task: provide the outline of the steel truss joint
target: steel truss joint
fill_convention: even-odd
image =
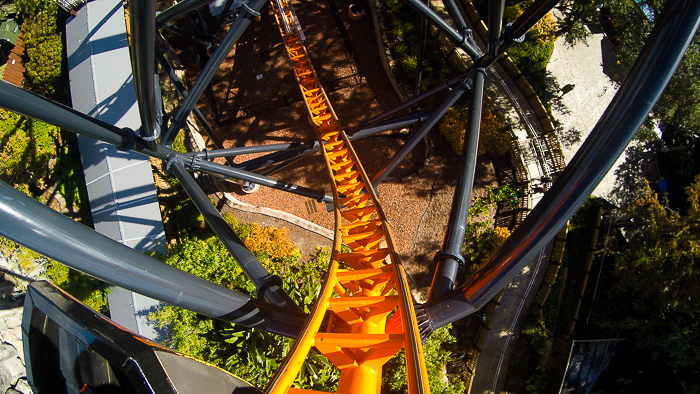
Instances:
[[[435,263],[438,263],[445,258],[450,258],[458,262],[459,268],[457,269],[463,269],[465,266],[465,259],[461,254],[457,253],[453,253],[449,251],[443,250],[439,250],[435,255],[433,259]]]

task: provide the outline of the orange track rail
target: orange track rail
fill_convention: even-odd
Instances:
[[[333,185],[336,223],[334,245],[329,272],[318,299],[302,333],[293,346],[287,358],[268,385],[266,392],[275,394],[304,391],[291,388],[312,346],[341,370],[338,393],[371,394],[380,392],[382,365],[401,349],[405,349],[409,393],[429,393],[428,380],[416,318],[403,267],[394,246],[388,225],[374,190],[337,118],[309,60],[298,30],[293,11],[287,1],[282,1],[283,10],[276,10],[276,17],[310,115],[320,140]],[[285,32],[281,18],[286,18],[291,31]],[[352,251],[343,254],[340,248],[345,243]],[[318,332],[323,324],[326,332]]]

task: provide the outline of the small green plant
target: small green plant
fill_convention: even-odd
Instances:
[[[177,135],[172,144],[172,149],[178,152],[183,153],[187,153],[187,149],[185,145],[185,134],[184,130],[181,130]]]
[[[446,365],[451,359],[451,352],[445,348],[449,345],[456,342],[455,337],[451,335],[449,331],[451,326],[449,325],[435,330],[425,343],[423,347],[425,362],[428,369],[428,375],[430,388],[432,393],[441,394],[462,394],[465,390],[464,383],[459,379],[449,379],[445,373]],[[382,382],[384,389],[392,393],[403,393],[407,392],[407,376],[404,351],[402,350],[393,357],[386,365],[386,371],[383,377]]]

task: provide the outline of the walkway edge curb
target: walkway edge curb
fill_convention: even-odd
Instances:
[[[225,192],[218,192],[216,195],[227,200],[227,204],[232,208],[249,213],[259,214],[282,220],[300,227],[324,237],[330,240],[334,239],[333,231],[329,230],[309,221],[283,211],[248,204],[236,199],[231,193]]]

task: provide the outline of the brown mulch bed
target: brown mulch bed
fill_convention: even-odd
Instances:
[[[233,120],[239,109],[276,98],[292,97],[298,93],[292,69],[270,7],[261,10],[261,17],[250,25],[215,76],[212,82],[221,119],[219,123],[211,121],[211,125],[227,147],[306,141],[316,138],[302,102],[298,101],[287,106],[241,120]],[[430,285],[433,270],[432,255],[441,248],[460,161],[437,130],[432,130],[429,143],[421,142],[378,189],[380,200],[388,217],[397,246],[410,273],[419,287],[424,288]],[[328,94],[342,125],[349,128],[400,103],[392,88],[381,65],[371,18],[366,17],[360,21],[350,21],[346,13],[351,2],[343,0],[337,3],[356,53],[357,63],[353,62],[345,48],[327,2],[293,2],[306,38],[305,44],[312,62],[322,82],[344,77],[359,71],[364,73],[363,83]],[[334,223],[333,214],[327,212],[324,205],[314,202],[316,212],[309,212],[305,204],[310,199],[277,190],[262,188],[257,192],[249,195],[238,193],[237,198],[246,203],[285,211],[330,229]],[[329,176],[320,153],[306,157],[272,176],[277,179],[311,188],[330,191]],[[372,178],[401,147],[396,140],[365,140],[353,144],[367,173]],[[496,182],[494,170],[489,159],[480,158],[473,198],[484,195],[488,187]],[[184,64],[192,64],[186,70],[190,87],[195,81],[200,71],[193,48],[182,47],[177,49]],[[205,116],[209,112],[203,95],[198,104]],[[236,156],[236,163],[247,160],[257,155]],[[404,181],[400,178],[411,176]]]

